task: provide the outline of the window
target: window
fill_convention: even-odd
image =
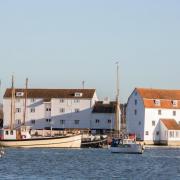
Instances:
[[[5,134],[8,135],[9,135],[9,131],[5,131]]]
[[[64,113],[65,112],[65,108],[60,108],[60,113]]]
[[[174,100],[173,99],[172,104],[175,108],[178,104],[178,101],[177,100]]]
[[[162,114],[161,110],[158,110],[158,115],[161,115]]]
[[[141,125],[141,121],[140,120],[138,124]]]
[[[111,120],[109,118],[108,120],[108,124],[111,124]]]
[[[95,122],[97,123],[95,124],[97,124],[101,123],[100,122],[99,118],[98,120],[97,118]]]
[[[156,136],[159,136],[159,131],[156,131]]]
[[[51,121],[51,119],[45,119],[47,120],[45,121],[50,123]]]
[[[136,98],[135,100],[135,105],[137,105],[137,101],[138,102]]]
[[[75,95],[75,97],[82,97],[83,94],[82,93],[76,92]]]
[[[74,99],[74,103],[79,103],[81,101],[78,99]]]
[[[46,111],[49,112],[51,111],[51,108],[46,108]]]
[[[154,100],[154,104],[157,106],[160,106],[160,100],[156,100],[158,99]]]
[[[77,126],[79,124],[79,120],[76,120],[74,121]]]
[[[137,115],[137,110],[135,108],[134,113],[134,115]]]
[[[65,124],[65,120],[60,120],[60,124],[63,125],[61,124]]]
[[[35,120],[31,120],[31,124],[35,124]]]
[[[10,134],[11,135],[13,135],[13,131],[11,129]]]
[[[149,131],[146,131],[145,134],[148,135],[149,135]]]
[[[16,92],[16,97],[20,97],[24,96],[24,92]]]
[[[77,113],[80,111],[77,107],[75,110],[76,114]]]
[[[16,103],[19,103],[21,99],[20,98],[16,98]]]
[[[156,124],[156,122],[154,121],[152,121],[152,126],[155,126]]]
[[[16,113],[20,113],[21,112],[21,108],[16,108]]]
[[[19,119],[17,119],[16,122],[19,126],[21,124],[21,120]]]
[[[31,108],[30,111],[31,113],[35,113],[35,108]]]
[[[178,139],[179,135],[179,132],[177,130],[176,132],[176,136]]]
[[[33,97],[30,101],[32,102],[30,103],[34,103],[36,101]]]
[[[64,103],[64,99],[60,99],[60,103]]]
[[[170,131],[169,136],[170,134],[170,138],[173,138],[174,136],[174,131]]]
[[[176,116],[176,111],[173,111],[173,116]]]

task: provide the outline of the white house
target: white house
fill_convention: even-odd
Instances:
[[[172,141],[180,144],[179,137],[180,137],[180,133],[176,133],[175,131],[178,131],[180,120],[180,90],[170,90],[154,89],[136,88],[130,96],[128,102],[126,112],[126,117],[127,129],[129,133],[135,133],[138,139],[143,141],[147,144],[162,143],[166,142],[166,144],[170,144]],[[170,128],[169,130],[169,126],[166,126],[166,120],[168,120],[169,124],[174,124],[174,120],[177,124],[177,126],[171,126],[175,129]],[[169,131],[174,131],[175,135],[170,137],[171,132]],[[164,137],[165,133],[169,133],[165,139]]]
[[[27,89],[27,104],[25,120],[26,120],[26,125],[32,126],[32,129],[48,129],[51,127],[54,129],[79,129],[90,128],[91,124],[92,112],[94,104],[98,100],[95,89]],[[20,126],[22,123],[24,118],[23,117],[25,106],[25,89],[15,89],[15,107],[13,111],[13,123],[15,127]],[[4,121],[3,126],[7,128],[10,124],[11,114],[11,103],[12,89],[7,89],[4,95],[3,102]]]
[[[115,102],[101,101],[97,101],[99,102],[96,102],[93,108],[92,115],[91,125],[91,129],[97,132],[109,132],[113,130],[114,128],[115,110]]]

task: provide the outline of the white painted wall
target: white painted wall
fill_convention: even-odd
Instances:
[[[158,141],[162,139],[160,132],[161,134],[160,123],[160,119],[175,119],[179,124],[180,118],[180,109],[172,109],[152,108],[144,108],[144,104],[142,99],[138,93],[137,94],[135,89],[128,100],[126,116],[127,125],[127,129],[129,133],[135,133],[141,140],[150,141]],[[176,115],[174,116],[172,111],[176,111]],[[161,110],[161,115],[158,114],[158,110]],[[152,123],[152,121],[155,121],[155,127]],[[135,109],[137,110],[137,114],[134,113]],[[137,100],[137,105],[135,105],[135,100]]]
[[[106,129],[111,130],[109,129],[113,130],[114,128],[114,124],[115,114],[113,113],[92,113],[91,129],[101,129],[108,130]],[[99,123],[96,122],[96,119],[100,120],[99,121]],[[111,120],[111,123],[108,123],[108,120]]]
[[[92,115],[92,109],[95,103],[98,99],[95,91],[93,98],[91,99],[86,99],[78,98],[79,102],[76,102],[77,98],[68,99],[64,99],[63,103],[60,102],[60,99],[56,98],[51,99],[51,102],[44,102],[43,99],[35,99],[35,102],[32,102],[32,99],[27,99],[26,123],[26,124],[32,127],[32,129],[42,129],[46,127],[50,127],[52,123],[53,128],[85,128],[89,128],[91,127]],[[5,127],[9,126],[10,122],[11,106],[11,98],[4,98],[3,100],[4,122],[3,126]],[[15,107],[21,109],[21,112],[17,113],[15,113],[15,123],[14,121],[15,126],[18,126],[17,121],[17,120],[21,120],[21,122],[23,122],[24,100],[25,99],[19,99],[21,100],[16,100]],[[60,112],[60,108],[64,108],[66,112]],[[60,120],[65,120],[65,124],[60,124]],[[46,108],[51,108],[51,111],[46,112]],[[31,112],[31,108],[35,108],[35,112]],[[79,124],[75,124],[75,120],[79,120]],[[51,123],[46,121],[46,119],[51,119]],[[79,109],[79,112],[75,112],[75,109]],[[35,124],[32,123],[32,120],[35,120]]]
[[[129,97],[127,105],[126,115],[127,131],[130,133],[135,133],[138,139],[144,140],[144,118],[145,114],[144,105],[142,100],[138,93],[134,90],[130,97]],[[137,100],[137,104],[135,104],[135,100]],[[135,114],[135,109],[137,112],[136,116]]]
[[[145,113],[145,127],[144,132],[145,134],[147,130],[149,133],[149,135],[145,135],[144,138],[145,136],[144,140],[148,140],[159,141],[160,139],[160,135],[157,135],[157,132],[160,132],[160,119],[174,119],[178,122],[180,118],[180,110],[178,109],[168,109],[156,108],[152,109],[150,108],[146,108]],[[154,126],[152,126],[152,121],[155,121],[156,123],[156,125]],[[161,110],[161,115],[158,115],[158,110]],[[176,111],[176,116],[173,116],[173,111]]]
[[[168,139],[168,130],[164,124],[160,121],[160,140],[165,141],[169,140]]]

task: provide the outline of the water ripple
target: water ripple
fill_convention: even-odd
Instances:
[[[6,149],[6,155],[0,159],[0,179],[7,180],[5,179],[12,180],[16,179],[21,180],[28,179],[32,180],[36,179],[40,180],[49,179],[93,179],[97,180],[101,179],[105,180],[114,179],[131,180],[152,179],[173,180],[180,179],[180,149],[163,149],[159,148],[157,149],[147,149],[143,155],[112,154],[106,149]]]

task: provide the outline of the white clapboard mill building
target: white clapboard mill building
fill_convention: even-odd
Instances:
[[[170,90],[154,89],[136,88],[130,96],[128,102],[126,112],[126,117],[127,129],[129,133],[135,133],[138,139],[143,141],[147,144],[151,144],[158,143],[172,145],[180,145],[180,90]]]
[[[15,89],[15,103],[13,111],[14,115],[13,123],[15,127],[20,126],[23,121],[25,105],[25,92],[27,92],[26,113],[25,119],[26,125],[30,125],[32,129],[47,129],[51,127],[54,129],[66,129],[64,128],[79,129],[90,128],[91,124],[92,115],[92,111],[95,103],[98,100],[95,89],[27,89],[27,91],[24,89]],[[8,127],[10,122],[11,116],[11,103],[12,89],[7,89],[4,95],[3,102],[4,121],[3,126]]]

